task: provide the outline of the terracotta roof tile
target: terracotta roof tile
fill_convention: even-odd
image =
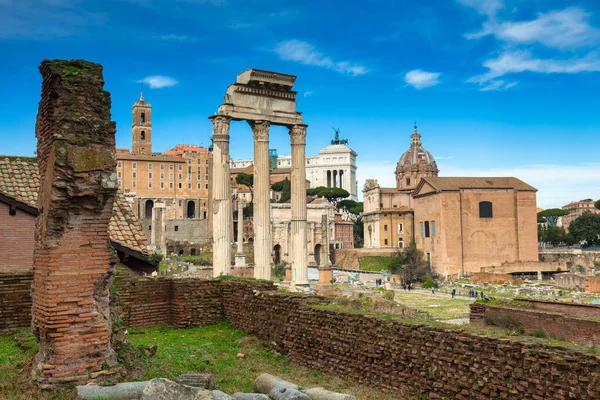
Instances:
[[[538,190],[515,177],[427,177],[422,180],[428,183],[436,189],[440,191],[454,191],[462,189],[515,189],[521,191],[536,191]]]
[[[37,199],[39,183],[38,165],[36,158],[26,157],[0,156],[0,193],[13,198],[37,209]],[[110,240],[135,251],[148,255],[152,254],[138,220],[134,215],[125,196],[119,191],[113,205],[113,211],[109,226]]]

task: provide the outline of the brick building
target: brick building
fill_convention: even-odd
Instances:
[[[364,216],[365,248],[403,248],[414,240],[418,248],[422,250],[436,272],[446,276],[459,276],[480,271],[481,267],[498,266],[504,262],[525,261],[537,261],[536,189],[516,178],[480,177],[438,177],[439,170],[432,154],[422,147],[421,137],[415,125],[410,147],[400,158],[396,168],[396,188],[383,188],[373,179],[368,179],[364,186]]]
[[[174,252],[182,254],[188,254],[206,246],[210,243],[210,229],[211,217],[209,211],[211,207],[209,199],[212,175],[210,169],[212,154],[207,148],[190,145],[179,144],[163,153],[152,152],[152,107],[141,95],[139,100],[134,103],[132,111],[132,150],[117,148],[117,175],[121,189],[131,201],[133,211],[140,221],[146,234],[159,252]],[[153,209],[158,202],[164,207],[164,244],[152,242],[154,237],[151,233]]]
[[[33,266],[33,257],[35,242],[35,228],[36,218],[39,213],[37,203],[39,184],[38,164],[35,158],[24,157],[0,156],[0,212],[2,223],[0,231],[0,271],[29,271]],[[114,203],[112,215],[109,225],[109,233],[112,246],[116,250],[121,262],[135,270],[146,272],[151,272],[158,269],[158,261],[148,246],[146,236],[139,228],[139,223],[133,213],[124,195],[119,193]]]
[[[563,210],[569,211],[569,214],[561,217],[561,222],[563,227],[567,230],[569,229],[569,225],[576,219],[585,213],[600,213],[600,210],[595,208],[595,201],[591,199],[584,199],[579,201],[570,203],[562,207]]]
[[[336,248],[354,248],[354,224],[349,221],[342,221],[342,213],[335,213],[334,219],[335,229],[335,239],[333,243]]]

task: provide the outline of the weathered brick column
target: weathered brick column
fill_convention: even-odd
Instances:
[[[40,66],[43,81],[36,126],[37,150],[40,175],[38,206],[40,213],[36,225],[36,240],[34,260],[33,309],[33,326],[39,347],[34,370],[41,385],[68,384],[87,382],[116,371],[116,354],[111,346],[112,327],[109,308],[109,287],[113,279],[115,259],[109,248],[108,225],[117,188],[115,153],[115,124],[111,119],[110,110],[111,102],[109,93],[103,90],[102,66],[79,60],[45,60]]]

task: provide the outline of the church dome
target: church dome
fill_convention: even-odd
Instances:
[[[421,177],[426,176],[437,176],[439,172],[436,162],[432,154],[422,146],[421,135],[418,133],[416,123],[411,138],[411,144],[409,149],[402,154],[399,160],[395,171],[397,183],[397,189],[401,190],[406,189],[411,189],[415,187]],[[402,179],[406,177],[408,179]]]

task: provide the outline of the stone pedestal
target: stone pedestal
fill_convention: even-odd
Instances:
[[[333,272],[332,274],[333,269],[330,267],[319,267],[318,271],[319,275],[319,284],[330,284],[333,278]]]
[[[270,208],[270,169],[269,146],[269,133],[270,123],[267,121],[249,121],[254,134],[254,203],[253,212],[254,232],[255,278],[269,280],[271,275],[271,250],[272,246]]]
[[[235,264],[233,264],[237,267],[246,267],[246,255],[242,253],[236,253],[235,256]]]
[[[306,125],[295,125],[289,129],[292,153],[291,158],[292,163],[291,182],[291,226],[292,246],[291,250],[292,278],[296,285],[308,285],[307,248],[306,228],[307,224],[306,187],[305,151],[306,139]]]
[[[218,115],[210,117],[213,124],[213,141],[214,145],[213,154],[212,172],[213,176],[213,241],[213,277],[229,274],[231,265],[231,227],[232,209],[231,194],[229,142],[229,134],[230,118]]]

